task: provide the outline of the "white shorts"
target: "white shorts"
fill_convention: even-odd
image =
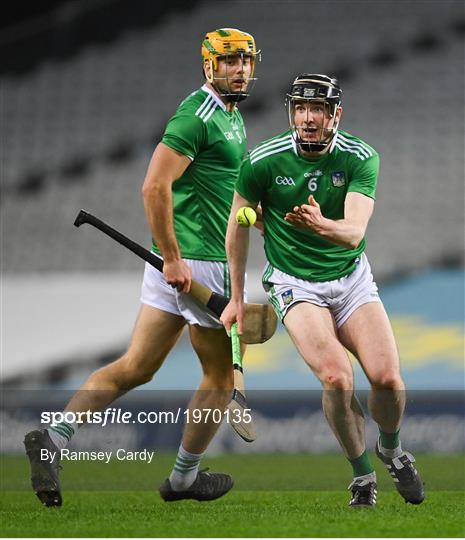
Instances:
[[[270,263],[266,264],[263,276],[267,276],[263,283],[270,302],[278,316],[283,321],[287,313],[292,306],[300,302],[306,302],[330,309],[334,317],[337,327],[341,327],[358,307],[369,302],[381,302],[376,284],[373,279],[367,256],[363,253],[357,260],[357,265],[354,271],[348,275],[336,280],[321,282],[313,282],[297,278],[271,267]]]
[[[198,325],[209,328],[222,328],[222,323],[201,304],[188,294],[180,293],[166,282],[163,274],[148,263],[146,263],[141,292],[141,302],[158,309],[181,316],[191,325]],[[226,296],[230,296],[230,277],[228,263],[187,259],[183,259],[191,267],[193,279],[206,286],[214,292]]]

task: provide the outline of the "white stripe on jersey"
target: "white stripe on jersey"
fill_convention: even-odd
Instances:
[[[283,141],[286,141],[291,137],[288,133],[287,135],[262,144],[258,146],[250,152],[251,157],[256,157],[254,156],[265,151],[271,147],[275,147],[275,146]]]
[[[200,118],[204,119],[205,117],[210,111],[213,106],[214,109],[215,105],[215,104],[212,100],[207,106],[199,115]]]
[[[215,103],[212,108],[210,108],[209,112],[207,112],[202,118],[202,114],[201,117],[205,124],[208,120],[213,114],[218,106],[216,103]]]
[[[371,150],[360,142],[351,140],[347,138],[340,134],[339,135],[338,142],[345,145],[345,146],[360,150],[366,157],[371,157],[373,154]]]
[[[294,147],[293,141],[289,141],[291,142],[287,144],[283,142],[283,146],[280,146],[274,149],[268,149],[270,150],[266,153],[259,155],[260,156],[251,157],[251,164],[253,164],[258,161],[268,156],[290,149]]]
[[[371,155],[372,155],[372,151],[368,145],[362,141],[360,140],[354,140],[339,132],[338,131],[339,138],[345,141],[345,142],[360,146],[366,150]]]
[[[362,160],[365,160],[367,157],[361,150],[360,148],[351,147],[348,145],[340,141],[338,141],[336,145],[339,149],[343,151],[347,151],[356,155]]]
[[[291,143],[291,139],[289,139],[284,141],[278,142],[263,149],[260,152],[250,153],[251,159],[256,159],[260,157],[261,156],[266,155],[269,151],[283,146],[283,145],[287,145]]]
[[[362,161],[366,159],[366,157],[358,151],[354,149],[346,148],[342,147],[338,140],[335,146],[340,150],[344,152],[347,152],[355,154],[358,158],[362,160]]]
[[[205,124],[217,107],[218,106],[212,96],[210,96],[210,100],[206,107],[197,115],[202,119]]]
[[[207,96],[200,106],[197,110],[195,114],[197,116],[199,116],[204,108],[211,102],[213,101],[213,99],[211,95],[207,95]]]
[[[286,146],[286,147],[294,141],[292,139],[288,139],[280,142],[278,142],[263,149],[259,152],[251,153],[250,155],[251,159],[255,160],[261,157],[266,155],[271,151],[277,148],[282,148],[280,147]]]
[[[337,142],[343,147],[349,149],[349,148],[357,151],[366,158],[372,157],[372,153],[367,150],[361,146],[349,143],[344,140],[341,139]]]

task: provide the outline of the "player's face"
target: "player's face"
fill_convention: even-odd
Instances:
[[[335,116],[331,116],[329,104],[322,101],[305,101],[296,101],[294,105],[294,123],[300,138],[306,142],[323,142],[328,140],[331,135],[331,129],[335,122],[339,121],[342,111],[341,107],[338,108]]]
[[[235,93],[246,92],[253,69],[253,60],[250,56],[242,55],[233,55],[218,59],[218,68],[214,73],[215,80],[220,89],[226,93]]]

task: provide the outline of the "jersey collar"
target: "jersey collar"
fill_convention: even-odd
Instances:
[[[217,95],[217,94],[210,89],[205,83],[201,88],[204,91],[209,94],[220,107],[225,111],[226,111],[226,106]]]

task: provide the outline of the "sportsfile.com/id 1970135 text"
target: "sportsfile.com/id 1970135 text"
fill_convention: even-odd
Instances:
[[[101,427],[111,424],[175,424],[181,422],[198,424],[210,422],[220,423],[224,420],[228,423],[252,423],[251,409],[229,409],[223,410],[212,408],[204,408],[184,409],[179,407],[172,411],[139,411],[135,414],[131,411],[124,411],[120,408],[111,407],[101,411],[82,411],[78,412],[66,411],[42,411],[41,416],[41,423],[55,426],[62,422],[82,424],[84,423],[101,425]]]

